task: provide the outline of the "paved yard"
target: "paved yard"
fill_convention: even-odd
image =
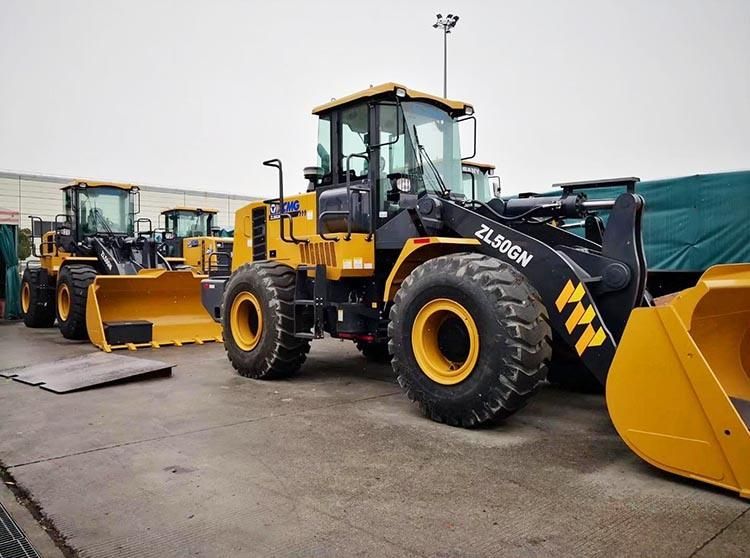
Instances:
[[[135,352],[176,364],[172,377],[60,395],[0,379],[0,460],[80,556],[379,556],[739,556],[750,552],[750,504],[733,495],[663,474],[630,454],[611,426],[601,397],[544,389],[529,406],[502,426],[468,432],[427,421],[401,394],[387,366],[368,364],[349,343],[328,340],[316,343],[300,375],[289,381],[262,382],[236,377],[220,344]],[[64,341],[55,330],[28,330],[20,324],[0,324],[0,369],[90,352],[92,346]]]

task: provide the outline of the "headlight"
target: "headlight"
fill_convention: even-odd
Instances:
[[[399,173],[395,173],[387,177],[390,179],[392,189],[407,193],[411,191],[411,181],[409,177],[405,175]]]

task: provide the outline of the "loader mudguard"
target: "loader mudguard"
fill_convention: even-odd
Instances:
[[[446,227],[460,237],[478,239],[481,243],[474,249],[512,265],[526,276],[539,293],[548,311],[551,326],[560,338],[575,350],[588,370],[605,386],[608,372],[614,358],[619,337],[610,330],[610,320],[621,333],[632,309],[637,306],[643,295],[643,283],[645,276],[643,248],[640,239],[640,220],[643,207],[642,197],[627,193],[618,197],[610,217],[621,223],[613,228],[612,237],[604,239],[605,246],[609,241],[610,252],[597,253],[592,250],[578,253],[569,246],[551,246],[532,235],[534,226],[546,231],[551,225],[539,223],[526,225],[526,233],[450,201],[443,201],[443,221]],[[605,282],[603,271],[615,275]]]

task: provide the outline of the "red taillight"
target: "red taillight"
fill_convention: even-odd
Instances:
[[[431,239],[432,238],[426,237],[422,237],[424,238],[417,238],[413,239],[413,244],[423,244],[430,243]]]

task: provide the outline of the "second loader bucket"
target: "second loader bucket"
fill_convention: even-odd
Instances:
[[[673,473],[736,491],[743,497],[750,497],[750,264],[714,266],[704,273],[695,287],[683,291],[663,306],[633,309],[609,372],[606,388],[606,397],[610,416],[620,436],[635,453],[652,465]]]
[[[138,275],[122,276],[97,276],[89,288],[86,313],[87,328],[90,341],[103,350],[108,352],[114,349],[127,348],[133,350],[139,347],[158,347],[162,345],[181,345],[187,343],[222,342],[221,325],[213,321],[200,302],[202,276],[195,274],[191,271],[143,270]]]

